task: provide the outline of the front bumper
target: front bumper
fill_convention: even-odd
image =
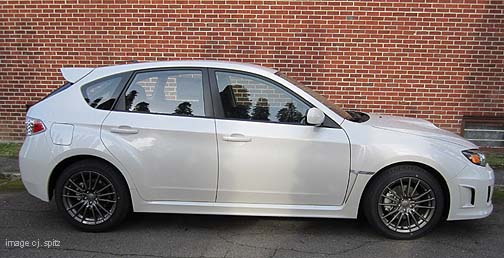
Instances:
[[[457,176],[448,181],[448,185],[450,192],[450,209],[447,220],[462,220],[483,218],[489,216],[493,210],[492,197],[495,179],[493,170],[490,166],[482,167],[470,164],[465,167]]]

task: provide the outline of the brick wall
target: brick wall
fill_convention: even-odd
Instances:
[[[425,118],[444,128],[458,133],[462,116],[504,116],[504,1],[455,0],[451,1],[241,1],[140,1],[58,0],[21,1],[2,0],[0,9],[0,140],[20,140],[23,136],[22,128],[25,104],[37,101],[63,82],[58,70],[62,67],[83,66],[89,67],[117,64],[134,59],[142,61],[192,59],[215,59],[249,62],[277,68],[307,84],[346,108],[406,116]]]

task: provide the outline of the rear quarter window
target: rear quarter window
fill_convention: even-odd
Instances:
[[[85,101],[92,107],[97,109],[106,110],[111,110],[120,92],[120,86],[123,85],[123,80],[125,79],[125,75],[120,75],[116,76],[109,77],[92,82],[82,87],[82,93]]]

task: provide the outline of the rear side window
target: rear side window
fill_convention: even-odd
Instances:
[[[186,116],[205,116],[204,105],[202,72],[198,70],[166,70],[162,71],[143,72],[136,74],[134,78],[126,91],[125,97],[125,109],[130,112],[177,115]]]
[[[44,99],[46,99],[59,93],[69,88],[69,87],[73,85],[73,83],[67,82],[66,83],[46,96]]]
[[[99,80],[86,85],[82,89],[82,93],[85,100],[91,107],[98,109],[107,110],[111,110],[119,92],[118,91],[119,87],[124,76],[115,76]]]

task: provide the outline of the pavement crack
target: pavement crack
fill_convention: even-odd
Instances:
[[[270,258],[274,258],[278,251],[278,248],[276,248],[273,253],[270,257]]]
[[[349,252],[354,251],[369,245],[377,243],[383,241],[365,241],[365,242],[354,247],[349,248],[345,249],[335,252],[326,252],[310,251],[306,251],[300,250],[293,248],[288,248],[276,247],[278,248],[261,246],[246,244],[242,243],[228,239],[225,238],[221,236],[218,236],[218,238],[230,244],[245,247],[262,249],[267,250],[273,250],[274,252],[272,256],[270,256],[270,258],[274,257],[279,250],[292,251],[294,252],[315,255],[337,255],[344,254]]]
[[[335,252],[326,252],[308,251],[304,251],[295,249],[285,248],[277,248],[281,250],[291,251],[295,252],[300,253],[315,255],[338,255],[345,254],[349,252],[354,251],[372,244],[374,244],[382,241],[367,241],[363,243],[354,247],[349,248],[345,249]]]

